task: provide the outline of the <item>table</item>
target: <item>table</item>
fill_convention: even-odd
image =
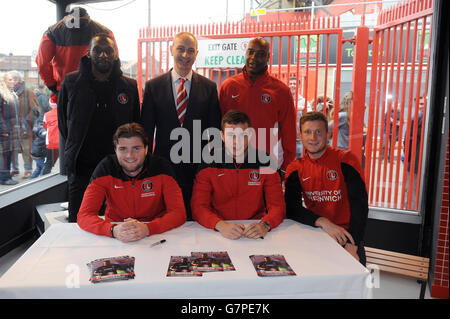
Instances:
[[[371,298],[370,272],[359,263],[338,244],[321,229],[300,224],[287,218],[282,224],[267,234],[264,239],[248,239],[230,240],[222,237],[220,233],[203,227],[195,222],[187,222],[183,225],[165,233],[148,237],[136,242],[124,243],[112,238],[91,234],[79,228],[77,224],[53,224],[0,279],[0,298],[162,298],[200,298],[204,299],[219,298],[253,298],[257,299],[296,298]],[[194,251],[227,251],[237,271],[204,273],[202,277],[166,277],[170,256],[187,255]],[[89,280],[89,271],[86,264],[96,259],[123,255],[134,256],[136,278],[129,280],[92,284]],[[258,277],[249,257],[254,254],[282,254],[298,276],[272,277]],[[167,239],[166,243],[150,248],[151,244],[162,239]],[[247,224],[252,221],[240,221]]]

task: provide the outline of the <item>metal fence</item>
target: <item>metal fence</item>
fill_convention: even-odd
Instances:
[[[429,48],[431,41],[432,0],[408,0],[380,13],[377,27],[372,30],[365,27],[358,27],[352,38],[344,39],[339,17],[308,19],[303,17],[286,21],[260,22],[253,20],[214,24],[150,27],[141,29],[138,41],[138,83],[140,95],[146,81],[171,69],[170,48],[176,33],[186,31],[195,34],[199,42],[199,53],[196,64],[197,72],[215,81],[219,87],[229,77],[239,73],[244,65],[245,46],[252,37],[264,37],[269,41],[271,56],[268,68],[270,73],[292,87],[298,117],[302,111],[302,100],[316,110],[318,97],[331,98],[335,108],[328,118],[338,124],[341,97],[348,92],[341,92],[342,70],[345,65],[352,73],[351,86],[353,101],[349,118],[349,140],[348,149],[356,154],[362,161],[371,206],[417,211],[423,150],[424,124],[426,107],[420,112],[420,96],[426,96],[428,86]],[[337,146],[339,126],[333,125],[331,145]],[[354,53],[350,62],[342,56],[344,47]],[[234,55],[224,55],[225,50],[235,50]],[[212,53],[206,54],[209,49]]]
[[[427,108],[428,76],[430,60],[432,1],[405,1],[381,13],[378,20],[378,25],[374,30],[370,86],[369,116],[365,154],[366,159],[365,176],[369,191],[370,204],[374,206],[411,210],[418,210],[424,142],[425,117]]]

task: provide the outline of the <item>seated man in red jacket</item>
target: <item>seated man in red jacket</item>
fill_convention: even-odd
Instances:
[[[265,152],[257,151],[249,147],[249,137],[250,118],[243,112],[231,110],[223,116],[221,126],[221,134],[225,149],[215,151],[221,153],[221,159],[210,164],[202,165],[196,175],[191,202],[193,219],[205,227],[219,231],[225,238],[236,239],[241,237],[258,238],[265,236],[268,231],[278,226],[282,221],[285,215],[285,206],[281,184],[280,177],[275,168],[270,169],[269,162],[265,165],[261,159],[268,158]],[[226,220],[247,220],[254,219],[259,220],[246,226],[237,222],[230,222]]]
[[[368,213],[368,197],[360,163],[354,154],[348,151],[327,146],[328,138],[328,123],[324,114],[320,112],[308,112],[300,118],[300,135],[306,154],[289,165],[286,172],[285,195],[287,217],[314,227],[320,227],[365,266],[364,236]]]
[[[91,181],[84,195],[77,221],[79,226],[85,230],[100,235],[110,236],[124,242],[136,241],[150,235],[162,233],[183,224],[187,218],[181,191],[174,177],[173,171],[169,162],[163,158],[147,155],[148,149],[148,139],[143,128],[138,123],[129,123],[121,126],[117,129],[113,137],[115,155],[108,155],[99,163],[91,177]],[[104,220],[97,216],[106,197],[107,203]]]

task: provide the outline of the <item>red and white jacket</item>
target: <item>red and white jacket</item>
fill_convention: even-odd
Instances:
[[[355,155],[349,151],[334,148],[327,145],[327,151],[318,159],[313,159],[307,154],[291,163],[286,170],[285,196],[287,211],[287,217],[311,226],[315,226],[315,221],[320,217],[325,217],[335,224],[347,229],[356,242],[360,242],[363,238],[368,212],[368,198],[361,167]]]
[[[148,156],[142,172],[135,178],[128,177],[123,171],[115,155],[108,155],[97,166],[92,176],[91,181],[85,192],[81,206],[78,213],[77,222],[81,229],[100,235],[111,236],[110,231],[113,222],[122,222],[127,218],[133,218],[146,223],[150,235],[162,233],[183,224],[186,220],[186,213],[181,191],[174,177],[173,169],[168,161],[160,157]],[[98,217],[98,213],[106,197],[107,203],[105,214],[105,219]]]
[[[222,85],[219,92],[219,101],[221,110],[223,115],[230,110],[238,110],[247,114],[251,120],[251,125],[255,130],[257,139],[261,140],[258,134],[258,128],[264,128],[266,132],[265,137],[265,148],[257,144],[253,144],[254,147],[264,150],[278,160],[278,167],[285,171],[287,165],[295,159],[296,151],[296,114],[292,95],[288,86],[273,76],[272,77],[266,69],[265,73],[257,78],[254,83],[250,79],[244,66],[242,73],[227,79]],[[272,141],[272,149],[270,146],[270,141]]]
[[[246,162],[239,164],[231,161],[200,166],[195,179],[191,204],[193,219],[205,227],[213,229],[219,220],[239,220],[260,219],[269,223],[272,229],[276,227],[283,221],[285,214],[285,206],[280,177],[276,171],[258,162],[253,164]]]
[[[49,27],[42,37],[36,58],[36,62],[39,74],[45,85],[50,88],[55,88],[58,92],[66,74],[77,70],[82,56],[86,54],[91,40],[94,35],[101,33],[105,33],[110,35],[114,39],[112,31],[95,21],[89,18],[87,20],[81,19],[80,28],[70,27],[72,17],[68,15],[55,24]]]

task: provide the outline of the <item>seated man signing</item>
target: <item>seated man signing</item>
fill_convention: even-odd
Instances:
[[[325,115],[320,112],[308,112],[300,118],[300,137],[307,154],[288,165],[286,175],[285,194],[287,217],[311,226],[320,227],[341,245],[365,266],[365,257],[363,241],[368,212],[368,197],[361,167],[356,157],[349,151],[334,148],[327,145],[328,124]]]
[[[214,151],[219,153],[221,158],[200,167],[195,179],[191,204],[193,219],[205,227],[219,231],[225,238],[234,239],[244,237],[256,239],[266,235],[269,230],[278,226],[283,220],[285,213],[285,204],[283,198],[280,176],[275,169],[269,167],[270,160],[264,165],[260,159],[269,159],[267,154],[249,147],[250,118],[243,112],[231,110],[223,116],[221,126],[221,136],[225,147]],[[249,219],[257,219],[259,220],[246,226],[236,222],[229,222],[225,220],[247,220]]]
[[[181,191],[174,178],[174,174],[170,164],[167,160],[159,157],[148,155],[148,139],[143,128],[139,124],[131,123],[120,126],[116,131],[113,137],[115,155],[108,155],[100,162],[93,173],[90,183],[84,195],[77,221],[79,226],[85,230],[100,235],[110,236],[124,242],[135,241],[154,234],[162,233],[183,224],[187,218]],[[97,216],[106,197],[107,203],[104,220]],[[113,222],[123,222],[118,224]]]

